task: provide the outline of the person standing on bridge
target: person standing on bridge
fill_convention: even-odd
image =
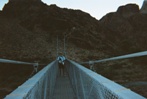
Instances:
[[[65,65],[65,60],[66,60],[64,56],[60,55],[62,56],[58,56],[57,61],[58,59],[58,64],[60,71],[60,75],[64,74],[63,75],[66,73],[65,72],[65,68],[64,63]]]

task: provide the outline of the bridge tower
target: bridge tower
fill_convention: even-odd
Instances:
[[[66,58],[66,36],[64,32],[64,36],[61,36],[57,35],[57,47],[56,45],[57,49],[56,53],[57,51],[57,58],[59,54],[61,51]],[[61,39],[59,39],[60,36]]]

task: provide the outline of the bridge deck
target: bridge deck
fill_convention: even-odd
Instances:
[[[53,99],[76,99],[75,95],[72,88],[69,78],[67,74],[63,76],[64,75],[59,75],[59,74],[58,72],[58,76],[56,81],[55,88],[53,96]]]

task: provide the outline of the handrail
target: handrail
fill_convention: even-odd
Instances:
[[[109,58],[99,60],[95,60],[86,62],[80,62],[80,64],[84,64],[95,63],[106,62],[107,61],[116,60],[125,59],[138,57],[145,56],[147,56],[147,51],[142,51],[144,52],[141,52],[130,54],[120,56]]]
[[[7,63],[18,64],[31,65],[35,65],[39,63],[32,63],[19,61],[12,60],[4,59],[0,59],[0,63]]]
[[[28,65],[33,65],[34,69],[31,75],[31,76],[35,73],[37,73],[39,64],[37,63],[32,63],[19,61],[12,60],[4,59],[0,59],[0,63],[8,63],[15,64],[19,64],[23,65],[21,64]]]
[[[76,94],[77,99],[146,99],[146,98],[136,93],[135,93],[129,89],[122,86],[102,76],[101,75],[94,72],[75,62],[70,60],[67,60],[66,65],[67,63],[67,69],[71,83],[73,87],[74,91]]]
[[[29,79],[16,89],[11,93],[4,98],[5,99],[49,99],[47,98],[52,99],[54,88],[56,80],[58,68],[57,61],[54,61],[50,63],[50,64],[45,67],[31,78]]]

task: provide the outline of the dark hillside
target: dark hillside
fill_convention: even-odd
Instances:
[[[16,23],[18,22],[14,20],[15,21],[6,18],[2,18],[1,16],[0,21],[0,34],[1,32],[0,41],[0,48],[1,52],[0,54],[1,58],[18,59],[20,60],[22,56],[24,58],[22,59],[31,58],[29,59],[41,58],[39,59],[44,58],[46,57],[46,53],[48,53],[49,46],[45,46],[48,44],[45,40],[42,40],[40,35],[39,34],[35,34],[30,31],[29,31],[20,25]],[[41,57],[36,57],[39,56]],[[37,42],[37,46],[36,44]],[[31,53],[31,57],[30,55]],[[43,48],[45,49],[42,49]],[[35,50],[36,49],[38,50]]]
[[[105,52],[109,52],[110,50],[114,52],[115,52],[113,47],[112,46],[116,44],[111,45],[109,41],[109,40],[104,39],[105,37],[105,33],[107,33],[111,34],[111,31],[108,30],[99,25],[99,23],[97,19],[91,17],[88,13],[83,12],[79,10],[66,9],[66,8],[62,9],[54,5],[47,6],[47,5],[39,1],[31,0],[32,1],[22,0],[20,1],[12,0],[7,4],[6,4],[2,12],[3,16],[5,16],[5,20],[9,20],[13,19],[13,22],[12,22],[14,28],[11,31],[14,35],[9,38],[14,39],[15,39],[16,36],[18,41],[20,39],[20,43],[23,48],[18,46],[18,47],[12,42],[13,44],[9,43],[17,49],[21,49],[24,53],[20,54],[17,52],[22,61],[24,57],[23,55],[25,54],[26,58],[36,58],[40,57],[41,58],[47,56],[47,55],[55,57],[55,55],[56,37],[59,36],[61,42],[63,40],[63,36],[67,34],[67,39],[69,44],[71,44],[69,46],[78,47],[82,49],[88,49],[92,50],[94,49],[98,49],[101,51],[105,50]],[[36,50],[36,46],[42,50],[33,51],[33,53],[29,53],[29,57],[27,52],[32,52],[29,50]],[[18,34],[16,33],[15,28],[17,28],[20,27],[21,29],[20,33]],[[2,30],[0,31],[6,34],[9,34],[7,30],[8,29],[4,29],[4,31]],[[19,38],[19,36],[20,35],[24,35],[22,40],[22,37]],[[28,45],[27,41],[31,43]],[[11,21],[7,23],[11,24]],[[63,44],[59,46],[63,47]],[[79,55],[83,53],[78,53]],[[5,27],[3,28],[8,28],[9,27]],[[39,42],[40,43],[36,43],[34,42]],[[2,36],[5,34],[1,34]],[[109,51],[107,50],[109,47]],[[21,43],[24,42],[25,44]],[[74,49],[73,47],[71,50]]]

